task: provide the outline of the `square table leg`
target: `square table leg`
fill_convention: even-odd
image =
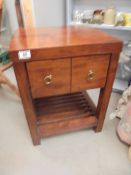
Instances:
[[[98,119],[98,123],[96,128],[96,132],[100,132],[102,129],[105,118],[106,112],[108,107],[111,94],[112,90],[113,83],[115,78],[116,72],[119,56],[118,54],[113,54],[112,56],[111,54],[109,69],[108,68],[108,73],[105,86],[104,88],[101,88],[98,104],[97,108],[97,112],[96,112]]]
[[[35,112],[33,102],[31,95],[28,81],[28,77],[26,69],[26,67],[25,63],[15,63],[14,66],[15,73],[17,80],[20,92],[20,93],[22,100],[23,106],[25,111],[26,117],[29,127],[32,139],[34,145],[36,145],[40,144],[39,132],[38,131],[37,125],[37,121]]]

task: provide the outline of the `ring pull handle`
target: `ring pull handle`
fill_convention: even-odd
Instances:
[[[50,85],[52,82],[53,77],[50,73],[50,75],[47,75],[44,79],[44,81],[46,85]]]
[[[93,80],[95,75],[96,74],[92,71],[94,70],[89,70],[88,75],[88,80]]]

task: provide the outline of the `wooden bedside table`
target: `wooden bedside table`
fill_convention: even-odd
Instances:
[[[91,28],[79,27],[53,27],[55,28],[27,29],[19,29],[15,34],[10,45],[10,57],[14,63],[14,68],[21,96],[26,116],[34,145],[40,144],[40,139],[44,137],[80,129],[91,127],[95,127],[97,132],[101,131],[109,101],[115,76],[119,55],[122,48],[122,42],[119,40],[103,32]],[[97,108],[95,106],[88,95],[85,91],[86,89],[101,88],[99,100]]]

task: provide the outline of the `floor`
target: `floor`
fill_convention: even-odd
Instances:
[[[14,95],[4,87],[0,89],[0,155],[0,175],[64,175],[127,175],[131,175],[131,163],[128,159],[128,146],[120,142],[116,135],[115,129],[118,123],[119,119],[109,120],[109,115],[115,108],[120,95],[115,93],[112,93],[110,104],[108,110],[104,127],[101,133],[97,134],[91,129],[49,138],[43,139],[40,146],[33,146],[32,143],[29,131],[20,99]],[[15,78],[12,70],[8,70],[7,74],[15,83]],[[97,101],[98,95],[98,91],[91,92],[94,101]]]

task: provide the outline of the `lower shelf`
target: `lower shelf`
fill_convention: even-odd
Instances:
[[[34,100],[34,102],[37,118],[37,123],[41,137],[49,136],[57,134],[59,134],[72,131],[96,126],[97,124],[96,112],[96,108],[95,106],[86,92],[78,92],[80,93],[68,94],[59,96],[49,97]]]

